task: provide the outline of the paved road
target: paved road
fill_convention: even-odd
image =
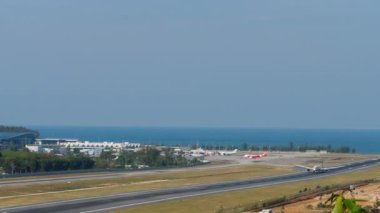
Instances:
[[[374,159],[345,165],[341,167],[334,168],[325,173],[318,173],[302,172],[293,174],[262,178],[258,178],[245,180],[224,182],[213,184],[206,184],[193,186],[156,190],[143,191],[116,195],[82,199],[33,205],[27,206],[22,206],[13,208],[1,209],[1,213],[10,212],[31,212],[46,213],[54,212],[65,213],[80,212],[84,213],[101,212],[105,212],[121,208],[128,208],[143,204],[155,203],[157,202],[175,199],[222,192],[232,191],[250,188],[255,188],[270,185],[300,181],[330,176],[342,173],[366,168],[380,164],[380,159]]]

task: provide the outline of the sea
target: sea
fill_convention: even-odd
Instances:
[[[169,145],[192,146],[194,145],[203,146],[217,145],[226,147],[231,146],[241,147],[244,142],[250,146],[288,146],[291,141],[295,147],[305,145],[325,146],[330,145],[333,147],[348,146],[355,149],[357,153],[369,154],[380,153],[380,130],[374,129],[293,129],[271,128],[171,128],[167,127],[163,128],[153,127],[111,127],[59,126],[30,126],[30,128],[40,131],[40,138],[67,138],[78,139],[84,141],[103,141],[122,142],[126,141],[144,144]]]

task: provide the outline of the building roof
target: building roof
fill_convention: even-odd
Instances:
[[[28,134],[34,134],[30,132],[0,132],[0,140],[9,139],[21,136]]]
[[[66,141],[70,142],[75,141],[73,142],[79,141],[79,139],[67,138],[38,138],[35,140],[40,141]]]

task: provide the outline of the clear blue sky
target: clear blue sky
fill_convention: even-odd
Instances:
[[[59,0],[37,0],[31,1],[5,0],[0,2],[0,123],[23,125],[91,125],[114,126],[182,126],[205,127],[276,127],[299,128],[380,128],[380,41],[379,14],[380,1],[350,1],[346,0],[320,1],[263,1],[197,0],[186,1],[170,0],[133,1]]]

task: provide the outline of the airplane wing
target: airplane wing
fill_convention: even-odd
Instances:
[[[314,170],[314,168],[301,165],[296,165],[296,167],[304,168],[305,169],[310,170]]]
[[[338,165],[340,166],[329,167],[325,168],[327,167],[321,168],[327,170],[339,168],[343,167],[343,165]]]

